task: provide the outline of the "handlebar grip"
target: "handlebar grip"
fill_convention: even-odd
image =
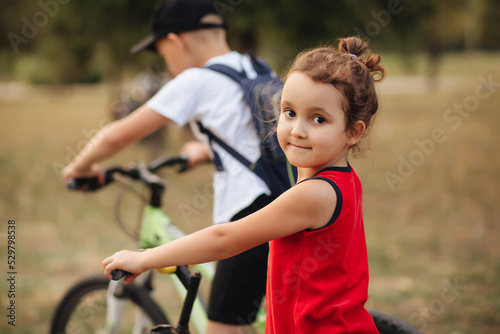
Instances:
[[[86,192],[89,192],[94,191],[100,188],[101,186],[97,177],[92,177],[90,178],[79,178],[69,179],[66,184],[67,189],[70,190],[82,190]]]
[[[75,179],[69,179],[66,184],[67,189],[70,190],[76,190],[77,186],[76,188],[76,183]]]
[[[131,274],[131,273],[128,272],[123,270],[117,269],[116,269],[111,272],[112,278],[112,280],[117,281]]]
[[[122,172],[123,170],[118,167],[112,167],[104,170],[104,182],[105,183],[101,184],[97,176],[93,177],[72,178],[67,180],[66,186],[68,190],[80,190],[86,192],[91,192],[96,191],[105,186],[113,182],[114,180],[113,174],[116,172]]]

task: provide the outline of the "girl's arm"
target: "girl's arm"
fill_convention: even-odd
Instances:
[[[115,269],[121,269],[134,274],[126,278],[126,282],[130,282],[141,273],[149,269],[180,265],[193,264],[213,261],[230,257],[268,241],[290,235],[310,228],[314,229],[326,225],[332,216],[335,208],[337,198],[334,190],[327,182],[320,180],[310,180],[297,185],[283,194],[277,199],[264,208],[246,217],[234,222],[212,226],[166,244],[143,252],[121,251],[103,261],[104,271],[107,277],[111,278],[111,271]]]
[[[100,131],[92,138],[78,155],[62,172],[62,176],[64,183],[69,178],[94,176],[98,174],[100,169],[95,166],[95,164],[112,156],[124,148],[152,133],[168,122],[168,119],[153,110],[146,105],[145,104],[126,117],[122,119],[109,124]]]

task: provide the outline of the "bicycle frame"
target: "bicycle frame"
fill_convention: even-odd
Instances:
[[[148,203],[144,210],[140,240],[141,248],[153,244],[153,247],[169,242],[184,236],[186,234],[172,224],[171,220],[160,207],[155,207]],[[207,319],[206,306],[199,294],[193,306],[191,319],[196,330],[201,333],[205,330],[207,323]],[[209,281],[213,280],[215,270],[213,262],[195,265],[195,268]],[[186,288],[177,275],[170,275],[171,280],[180,298],[184,299],[186,295]],[[170,274],[175,272],[176,267],[156,269],[157,272]]]
[[[141,225],[142,227],[139,240],[139,248],[144,249],[156,247],[184,236],[186,234],[172,224],[171,220],[161,208],[150,203],[145,206]],[[115,281],[111,281],[108,289],[107,300],[107,327],[110,333],[114,333],[122,318],[122,311],[124,307],[125,301],[116,296],[116,290],[122,283]],[[191,314],[191,320],[198,333],[202,333],[205,329],[207,324],[207,318],[206,305],[199,294],[194,303]],[[171,275],[176,273],[177,267],[158,268],[156,271],[162,274],[171,274],[169,277],[179,297],[184,300],[186,296],[186,287],[179,277],[179,275]],[[202,276],[212,282],[215,270],[213,262],[195,265],[196,270],[200,272]],[[134,328],[133,333],[140,333],[146,322],[145,315],[141,313],[137,315]],[[152,272],[148,272],[144,280],[149,287],[152,277]],[[152,291],[152,286],[147,290]]]
[[[154,161],[147,166],[143,163],[135,165],[126,170],[119,167],[109,168],[106,172],[106,184],[111,183],[114,179],[113,173],[117,173],[143,182],[150,188],[150,198],[144,208],[141,221],[141,228],[138,241],[138,249],[144,249],[153,248],[185,236],[184,232],[174,225],[169,217],[161,208],[161,204],[166,185],[164,180],[157,176],[154,172],[164,166],[171,166],[175,164],[181,164],[186,161],[178,156],[171,158],[160,158]],[[106,326],[107,332],[113,334],[117,333],[120,326],[126,301],[120,295],[120,286],[124,285],[123,281],[110,281],[108,287],[106,317]],[[183,301],[186,297],[188,280],[190,273],[186,266],[155,269],[160,273],[168,274],[177,294]],[[204,333],[207,323],[207,307],[199,293],[194,302],[191,312],[191,322],[198,333]],[[68,184],[69,189],[80,189],[86,191],[94,191],[102,187],[97,180],[85,179],[75,179],[72,184]],[[213,281],[215,270],[214,262],[194,265],[195,269],[209,282]],[[141,333],[147,323],[147,316],[141,312],[135,318],[133,333],[137,334]],[[153,289],[152,282],[153,271],[149,271],[141,276],[142,281],[141,285],[152,294]],[[264,323],[262,316],[266,311],[259,310],[258,322]]]

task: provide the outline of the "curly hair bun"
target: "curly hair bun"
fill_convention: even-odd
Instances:
[[[380,65],[381,57],[377,54],[371,54],[369,49],[367,43],[361,39],[357,37],[348,37],[346,38],[340,38],[338,48],[339,52],[349,54],[355,55],[359,60],[361,62],[366,65],[369,70],[374,76],[374,80],[378,82],[382,81],[386,76],[387,69],[384,66]],[[366,53],[367,57],[363,57]]]

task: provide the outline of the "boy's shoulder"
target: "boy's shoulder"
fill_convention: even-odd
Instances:
[[[215,64],[223,64],[231,67],[236,69],[237,70],[241,70],[241,65],[243,60],[245,56],[236,51],[232,51],[222,55],[214,57],[210,59],[205,63],[205,67]]]
[[[228,94],[234,90],[240,89],[239,85],[226,76],[204,67],[191,67],[183,71],[167,82],[151,100],[155,101],[159,100],[163,102],[166,98],[179,100],[180,96],[183,96],[198,100],[206,98],[211,100],[215,94],[218,94],[224,91]],[[221,56],[215,57],[209,60],[206,65],[213,63],[218,63],[232,66],[238,62],[239,53],[235,52],[231,52]],[[222,86],[225,89],[221,90]]]
[[[203,87],[209,84],[216,84],[220,80],[221,80],[220,76],[208,69],[201,67],[194,67],[185,70],[174,78],[168,82],[166,86],[172,86],[189,87],[193,88],[198,87]]]
[[[221,64],[226,65],[240,72],[244,68],[246,69],[244,56],[234,51],[217,57],[212,58],[206,63],[204,67],[195,67],[189,68],[180,73],[165,86],[172,86],[196,89],[197,86],[201,89],[205,89],[207,85],[215,87],[220,84],[227,84],[240,87],[226,76],[205,67],[214,64]]]
[[[218,64],[227,66],[239,72],[245,72],[248,78],[252,79],[257,77],[257,73],[252,63],[251,55],[245,54],[241,54],[235,51],[232,51],[223,55],[212,58],[205,63],[205,67]],[[221,75],[220,73],[216,75]]]
[[[233,51],[226,54],[220,56],[214,57],[210,59],[206,62],[204,67],[193,67],[186,69],[175,77],[175,81],[188,81],[193,80],[199,82],[203,78],[207,76],[211,78],[215,77],[219,77],[220,75],[205,67],[215,64],[223,64],[231,67],[239,71],[242,69],[242,55],[235,51]]]

